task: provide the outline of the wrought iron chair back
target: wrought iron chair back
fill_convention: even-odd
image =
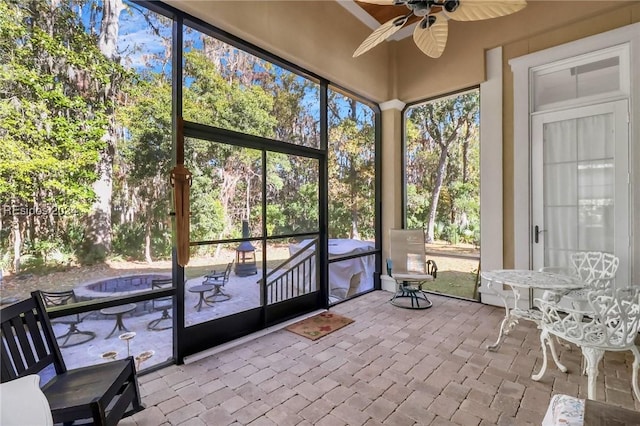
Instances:
[[[229,280],[230,274],[234,261],[228,263],[223,272],[218,272],[214,270],[205,276],[205,280],[202,284],[214,284],[217,286],[224,286]]]
[[[600,289],[601,288],[609,288],[616,274],[617,269],[619,265],[619,258],[612,254],[603,252],[579,252],[571,254],[571,261],[574,268],[582,279],[592,288]]]

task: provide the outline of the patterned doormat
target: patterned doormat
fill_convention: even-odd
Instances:
[[[287,330],[310,339],[312,340],[316,340],[353,322],[354,320],[340,315],[328,312],[324,312],[319,314],[298,322],[286,327]]]

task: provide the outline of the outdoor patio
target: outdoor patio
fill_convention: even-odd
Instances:
[[[185,325],[189,326],[260,306],[260,288],[257,283],[259,275],[239,277],[232,272],[228,283],[223,287],[223,291],[230,296],[230,299],[212,303],[211,305],[203,304],[199,313],[195,308],[199,297],[198,293],[188,292],[189,288],[200,285],[205,277],[197,277],[187,280],[185,296]],[[90,313],[78,326],[78,330],[95,332],[96,337],[85,343],[67,347],[61,349],[69,367],[76,367],[95,363],[95,359],[102,359],[105,352],[116,351],[118,359],[127,355],[127,342],[118,338],[124,331],[115,331],[112,336],[107,337],[115,327],[115,317],[109,317],[96,313]],[[172,357],[172,329],[160,330],[150,330],[146,327],[151,321],[162,316],[162,312],[151,310],[151,301],[147,301],[134,312],[122,314],[122,322],[129,331],[137,333],[129,342],[129,353],[134,356],[142,352],[150,350],[154,351],[153,357],[141,364],[142,369],[161,363]],[[62,335],[69,329],[67,324],[54,324],[55,335]],[[170,326],[172,321],[166,320],[158,325],[162,328]],[[173,312],[169,308],[169,313],[173,318]]]
[[[316,341],[309,340],[284,330],[277,331],[236,347],[185,365],[171,366],[140,377],[140,385],[146,410],[122,421],[121,425],[147,425],[174,424],[203,425],[249,424],[256,425],[374,425],[378,424],[401,425],[539,425],[552,395],[558,393],[586,397],[586,376],[580,376],[580,350],[561,348],[560,358],[570,370],[565,374],[552,367],[540,382],[531,381],[530,375],[539,369],[542,358],[539,343],[539,332],[532,323],[522,322],[507,338],[498,352],[487,352],[486,345],[494,342],[504,309],[471,302],[432,295],[433,308],[423,311],[399,309],[388,304],[390,293],[377,291],[335,306],[332,311],[354,319],[354,323]],[[598,399],[618,406],[639,409],[640,403],[633,400],[630,387],[631,353],[607,353],[598,378]]]

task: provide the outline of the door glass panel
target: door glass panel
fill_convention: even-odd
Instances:
[[[261,236],[262,174],[262,153],[258,150],[195,139],[187,139],[185,146],[185,164],[193,176],[191,191],[191,241],[208,241],[226,238],[243,238],[243,226],[252,238]]]
[[[556,266],[565,267],[569,265],[569,257],[572,252],[589,250],[614,252],[614,218],[613,214],[614,194],[614,157],[613,114],[607,113],[544,124],[543,134],[544,182],[544,228],[545,232],[544,261],[546,266]]]
[[[257,260],[252,263],[254,272],[249,273],[243,268],[249,265],[238,260],[245,254],[237,250],[241,243],[215,244],[208,244],[197,246],[191,248],[191,260],[185,270],[185,323],[187,327],[196,324],[234,314],[261,306],[260,289],[257,284],[262,275],[261,246],[260,242],[252,241],[251,245],[256,248]]]
[[[317,233],[319,228],[319,220],[318,216],[319,208],[319,160],[279,153],[267,152],[267,236],[290,234]]]
[[[185,271],[185,322],[187,326],[241,312],[261,306],[260,291],[257,283],[262,273],[262,244],[252,239],[261,237],[262,223],[262,151],[196,139],[187,139],[185,146],[185,165],[193,174],[190,196],[191,208],[191,241],[200,244],[191,248],[191,259]]]
[[[596,54],[591,53],[577,58],[569,64],[563,61],[554,65],[546,65],[532,71],[532,80],[534,104],[534,110],[539,111],[554,104],[571,102],[587,97],[614,93],[623,89],[621,59],[625,55],[624,48],[616,48],[612,49],[606,49]]]

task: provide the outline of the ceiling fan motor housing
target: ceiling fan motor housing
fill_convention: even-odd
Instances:
[[[414,15],[421,17],[429,15],[431,11],[431,7],[433,2],[425,1],[420,1],[413,3],[407,3],[407,7],[413,11]]]
[[[459,0],[449,0],[445,1],[443,6],[446,12],[453,12],[458,8],[460,4]]]
[[[443,8],[447,12],[453,12],[458,8],[460,4],[460,0],[446,0],[442,1],[436,0],[410,0],[406,2],[406,6],[417,16],[422,17],[427,16],[431,13],[433,6],[437,6]]]

